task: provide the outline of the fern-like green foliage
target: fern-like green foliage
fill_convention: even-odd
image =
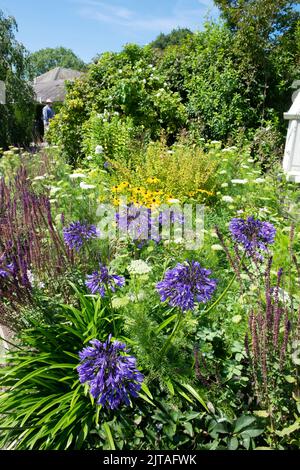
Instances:
[[[155,380],[159,381],[161,387],[167,391],[169,380],[181,382],[193,380],[193,333],[195,332],[197,321],[191,314],[187,314],[184,320],[182,328],[175,338],[166,354],[162,354],[162,350],[165,343],[173,328],[177,313],[172,309],[157,305],[151,308],[146,302],[142,304],[133,304],[124,311],[122,315],[124,322],[124,329],[127,337],[134,342],[137,356],[142,367],[149,372],[148,382]],[[190,347],[186,346],[190,337]]]

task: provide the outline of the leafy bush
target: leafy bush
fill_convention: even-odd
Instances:
[[[54,142],[62,144],[70,162],[72,162],[82,155],[80,152],[82,139],[87,131],[87,124],[83,130],[82,126],[93,113],[113,115],[117,113],[122,117],[132,118],[133,125],[143,132],[148,132],[153,138],[158,137],[163,129],[169,135],[174,135],[186,122],[186,112],[178,94],[170,90],[164,75],[158,73],[154,65],[154,55],[150,48],[143,48],[133,45],[127,45],[121,53],[115,54],[109,53],[103,54],[97,63],[90,66],[87,76],[70,87],[68,95],[63,107],[51,124],[49,138]]]

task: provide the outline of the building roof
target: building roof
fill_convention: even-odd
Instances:
[[[54,102],[60,102],[64,101],[66,93],[65,81],[72,81],[81,76],[82,72],[70,69],[59,67],[57,67],[35,78],[33,85],[37,101],[41,103],[47,101],[45,100],[50,99]]]

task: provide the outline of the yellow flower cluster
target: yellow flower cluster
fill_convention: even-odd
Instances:
[[[129,182],[125,181],[116,186],[112,186],[111,190],[114,195],[113,202],[114,205],[119,205],[121,196],[127,196],[127,202],[148,207],[157,207],[164,202],[172,197],[171,195],[165,193],[161,190],[148,189],[143,186],[131,186]],[[151,184],[155,184],[159,183],[159,178],[148,178],[147,183]]]
[[[177,203],[181,202],[170,194],[168,194],[162,190],[154,189],[152,186],[151,189],[141,186],[132,186],[128,181],[124,181],[117,185],[112,187],[111,190],[114,196],[113,200],[113,204],[117,206],[121,202],[120,198],[125,195],[128,203],[132,203],[137,205],[141,205],[147,207],[157,207],[164,203]],[[212,196],[215,194],[213,192],[202,189],[198,189],[187,194],[190,197],[194,197],[199,194],[202,194],[206,196]],[[158,185],[160,182],[159,178],[151,177],[145,181],[150,185]]]
[[[202,189],[198,189],[194,191],[193,191],[188,194],[191,197],[193,197],[200,193],[208,196],[213,196],[214,194],[213,192]]]

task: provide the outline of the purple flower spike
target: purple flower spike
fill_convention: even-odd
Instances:
[[[110,274],[108,268],[105,266],[100,264],[100,270],[94,272],[90,275],[87,275],[85,284],[92,294],[98,293],[102,297],[104,297],[106,292],[108,289],[112,292],[116,292],[116,287],[123,287],[125,284],[125,277],[113,274]]]
[[[125,344],[118,341],[111,342],[111,335],[109,335],[108,340],[103,343],[96,339],[90,341],[91,346],[84,348],[79,354],[81,364],[77,367],[80,383],[88,383],[90,388],[90,393],[95,399],[98,404],[113,410],[119,408],[122,404],[131,405],[130,397],[138,397],[144,377],[136,367],[136,358],[132,356],[127,355],[128,351]]]
[[[171,307],[179,307],[183,312],[195,309],[195,303],[205,303],[210,300],[216,288],[217,280],[209,277],[211,271],[201,267],[200,263],[195,261],[190,261],[180,264],[179,262],[176,267],[167,271],[163,280],[156,285],[162,301],[168,300]]]
[[[9,278],[9,277],[14,275],[14,264],[12,263],[7,264],[6,265],[4,256],[0,257],[0,278]]]
[[[88,223],[83,223],[79,221],[73,222],[67,227],[63,229],[63,233],[65,244],[71,249],[75,249],[76,251],[80,250],[84,243],[84,242],[98,237],[98,234],[96,226],[87,224]]]
[[[260,250],[267,251],[267,246],[274,243],[276,232],[275,226],[268,222],[263,222],[259,220],[255,220],[252,216],[246,220],[237,218],[233,218],[230,223],[229,228],[231,232],[233,240],[242,245],[248,255],[257,257],[261,259],[263,258],[258,251]]]

